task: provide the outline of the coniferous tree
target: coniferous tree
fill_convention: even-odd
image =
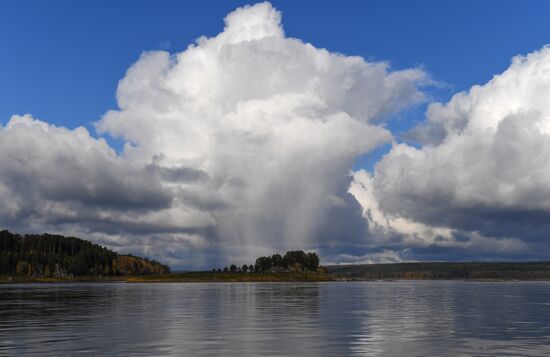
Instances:
[[[61,278],[82,275],[119,275],[142,274],[161,274],[169,272],[169,268],[157,262],[144,258],[140,258],[129,255],[121,255],[99,245],[78,238],[47,234],[39,235],[27,235],[23,236],[4,231],[0,231],[0,275],[16,275],[40,276]]]

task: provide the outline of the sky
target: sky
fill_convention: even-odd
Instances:
[[[255,4],[241,1],[94,1],[2,1],[0,7],[0,199],[9,203],[0,209],[0,227],[20,232],[47,232],[77,235],[120,251],[147,255],[179,268],[207,268],[230,263],[247,263],[253,256],[291,249],[314,250],[329,263],[386,262],[413,260],[528,260],[549,258],[547,213],[550,208],[550,193],[546,184],[550,171],[549,122],[550,56],[547,17],[550,5],[542,1],[349,1],[345,2],[281,1]]]

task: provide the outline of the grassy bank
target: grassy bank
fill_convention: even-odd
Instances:
[[[310,273],[240,273],[199,272],[188,272],[184,273],[177,273],[162,275],[139,276],[127,278],[127,281],[132,283],[143,282],[152,282],[156,283],[167,282],[310,282],[333,281],[338,279],[337,275]]]
[[[40,278],[24,276],[0,276],[0,284],[21,283],[60,283],[83,282],[125,282],[127,279],[127,277],[119,276],[79,276],[72,278],[52,278],[50,277],[46,278],[44,277]]]
[[[160,275],[128,276],[81,276],[70,279],[48,278],[35,278],[23,276],[0,276],[0,284],[21,283],[67,283],[90,282],[118,282],[141,283],[204,282],[310,282],[333,281],[338,280],[337,275],[306,273],[227,273],[205,272],[187,272],[185,273],[179,273]]]

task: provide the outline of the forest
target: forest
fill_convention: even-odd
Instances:
[[[169,268],[156,261],[130,255],[122,255],[96,244],[79,238],[48,234],[36,235],[19,235],[5,230],[0,232],[0,275],[10,276],[14,275],[34,277],[36,278],[49,277],[62,279],[80,276],[126,276],[135,275],[166,274],[170,272]]]
[[[213,272],[267,272],[276,272],[281,273],[288,272],[297,273],[318,272],[320,260],[317,254],[312,252],[306,253],[303,251],[287,251],[284,255],[276,254],[269,256],[261,256],[256,259],[255,264],[238,266],[234,264],[224,268],[213,269]]]
[[[326,267],[329,273],[356,279],[460,279],[485,280],[489,279],[500,280],[546,280],[550,279],[550,262],[412,262],[408,263],[376,264],[348,265],[335,265]]]

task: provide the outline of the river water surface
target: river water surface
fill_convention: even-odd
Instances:
[[[437,281],[401,281],[395,282],[275,283],[192,283],[135,284],[119,283],[21,284],[0,286],[0,355],[133,355],[235,356],[550,356],[550,282],[517,282],[495,283]]]

